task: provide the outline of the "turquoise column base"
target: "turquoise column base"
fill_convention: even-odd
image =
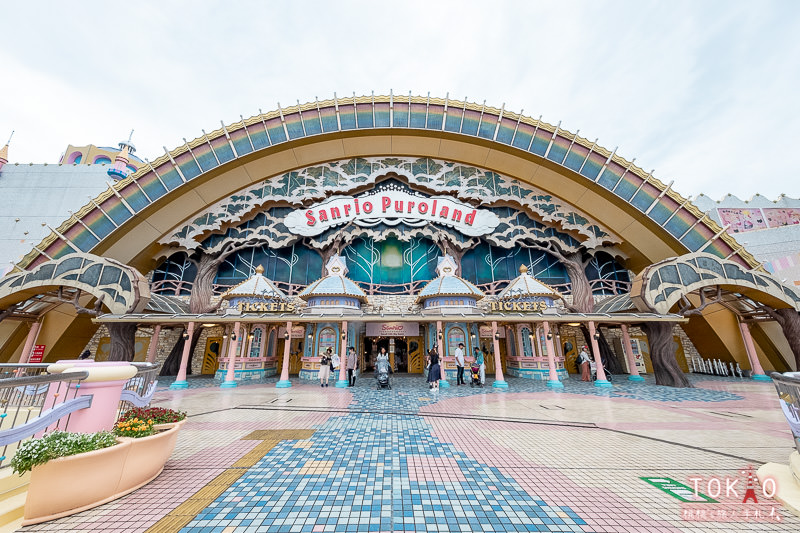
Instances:
[[[349,386],[349,381],[347,380],[337,380],[335,386],[337,388],[348,388]]]
[[[554,388],[564,388],[564,385],[558,380],[548,380],[546,384],[547,387]]]
[[[276,384],[276,388],[288,388],[292,387],[292,384],[290,380],[279,380]]]
[[[236,388],[238,385],[236,381],[223,381],[220,386],[220,388]]]
[[[439,388],[448,388],[451,386],[447,380],[445,380],[443,379],[439,381]]]
[[[762,374],[753,374],[751,379],[758,381],[773,381],[771,380],[773,379],[766,375]]]
[[[509,388],[508,382],[500,380],[495,380],[492,386],[494,388],[505,389]]]
[[[170,390],[174,390],[187,389],[188,387],[188,383],[185,379],[181,381],[176,381],[172,384],[171,384],[169,388]]]
[[[629,381],[640,382],[646,381],[645,380],[642,376],[638,375],[630,375],[628,378]]]
[[[599,379],[594,381],[594,385],[595,387],[606,388],[610,388],[614,386],[607,380],[599,380]]]

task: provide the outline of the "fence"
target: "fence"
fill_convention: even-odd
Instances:
[[[67,373],[47,374],[47,364],[0,364],[0,375],[7,379],[0,379],[0,469],[8,467],[10,458],[20,443],[33,435],[52,429],[69,430],[70,415],[75,412],[92,406],[93,395],[79,395],[79,389],[90,373],[78,367]],[[133,406],[144,407],[148,405],[157,385],[156,381],[158,366],[150,363],[130,363],[137,368],[137,374],[127,380],[122,391],[117,409],[118,414]]]
[[[91,404],[91,397],[77,397],[79,384],[89,376],[88,371],[65,374],[44,374],[32,376],[0,379],[0,447],[0,469],[8,466],[8,458],[16,449],[19,443],[29,437],[54,425],[64,430],[68,425],[70,414]]]
[[[800,453],[800,372],[795,372],[790,375],[774,372],[770,375],[776,388],[783,413],[791,429],[797,451]]]

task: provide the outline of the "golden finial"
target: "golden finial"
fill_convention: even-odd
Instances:
[[[528,272],[528,267],[524,265],[520,265],[519,270],[520,274],[524,274]]]
[[[263,266],[259,264],[255,270],[256,273],[262,276],[265,270]]]

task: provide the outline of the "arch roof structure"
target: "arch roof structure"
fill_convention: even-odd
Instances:
[[[388,95],[318,101],[260,114],[222,127],[162,155],[100,194],[57,228],[23,258],[16,268],[30,269],[50,259],[57,259],[74,252],[90,252],[111,257],[146,271],[153,267],[153,252],[157,241],[207,206],[252,183],[309,165],[352,157],[401,155],[438,158],[496,171],[531,184],[576,206],[592,206],[600,224],[624,238],[634,271],[663,258],[701,250],[748,268],[759,267],[758,261],[691,202],[631,162],[589,140],[555,126],[504,109],[442,98]]]

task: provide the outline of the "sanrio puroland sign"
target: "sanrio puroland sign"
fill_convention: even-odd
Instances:
[[[412,226],[422,226],[432,222],[451,227],[467,236],[478,236],[491,233],[499,223],[499,219],[493,211],[478,209],[448,196],[425,197],[400,190],[384,190],[370,193],[356,198],[349,196],[334,196],[310,207],[296,210],[288,214],[284,223],[290,232],[305,236],[312,236],[320,234],[330,228],[352,222],[361,226],[372,226],[382,223],[390,225],[397,225],[401,223]]]

